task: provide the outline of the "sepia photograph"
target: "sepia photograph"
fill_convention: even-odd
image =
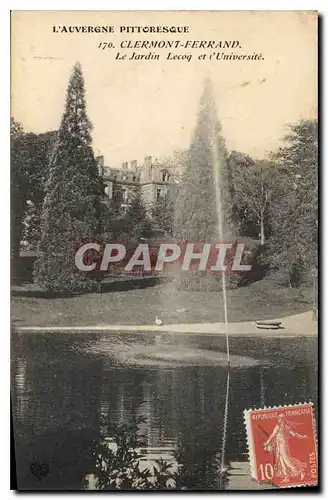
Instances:
[[[314,11],[18,11],[11,11],[10,227],[11,235],[11,354],[12,488],[21,491],[255,491],[300,488],[318,489],[318,259],[318,13]]]

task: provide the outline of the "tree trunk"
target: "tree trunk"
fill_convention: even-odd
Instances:
[[[265,215],[261,214],[260,221],[260,235],[261,245],[264,245],[265,240],[264,227],[264,216]]]

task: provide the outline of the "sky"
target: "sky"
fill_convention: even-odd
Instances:
[[[161,158],[168,156],[175,150],[187,148],[192,136],[204,80],[209,77],[213,82],[219,118],[227,147],[260,158],[277,148],[287,131],[287,124],[317,116],[317,16],[314,12],[286,11],[192,11],[159,12],[79,11],[21,11],[12,13],[12,92],[11,115],[23,125],[25,131],[40,132],[57,129],[64,111],[65,97],[69,76],[76,61],[80,61],[85,76],[87,111],[93,126],[93,144],[95,153],[104,155],[106,166],[117,167],[125,161],[136,159],[141,163],[146,155]],[[177,49],[125,50],[119,47],[121,41],[149,40],[234,40],[239,41],[241,49]],[[189,34],[128,34],[119,32],[119,26],[188,26]],[[214,52],[246,54],[262,53],[264,60],[248,61],[199,60],[198,55],[206,53],[207,57]],[[68,26],[113,26],[115,33],[53,33],[53,27]],[[114,60],[118,52],[127,54],[127,58],[134,52],[146,54],[150,52],[160,54],[160,60]],[[166,60],[168,52],[179,55],[192,54],[192,61]],[[112,42],[116,47],[104,50],[97,48],[100,42]]]

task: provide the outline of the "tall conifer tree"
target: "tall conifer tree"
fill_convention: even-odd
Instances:
[[[103,185],[92,147],[91,131],[92,127],[87,115],[86,110],[84,81],[81,67],[78,62],[74,67],[69,82],[67,92],[65,109],[58,134],[58,138],[54,153],[51,160],[50,171],[43,208],[42,219],[42,233],[38,248],[38,256],[35,266],[35,276],[37,283],[47,290],[64,291],[79,291],[92,288],[95,284],[95,280],[85,273],[77,269],[75,265],[75,252],[86,241],[93,241],[99,238],[103,204]]]

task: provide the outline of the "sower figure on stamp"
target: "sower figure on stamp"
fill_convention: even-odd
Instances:
[[[288,483],[290,477],[300,476],[301,481],[304,478],[307,465],[299,460],[290,456],[288,441],[291,436],[301,439],[306,439],[307,435],[300,434],[291,429],[294,424],[286,419],[285,414],[278,414],[278,422],[270,436],[264,444],[264,449],[274,455],[274,470],[277,477],[282,478],[282,482]]]

